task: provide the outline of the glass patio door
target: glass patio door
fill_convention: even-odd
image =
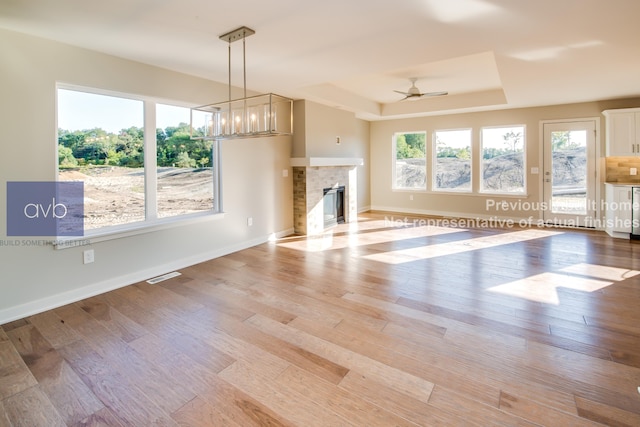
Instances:
[[[595,223],[597,203],[596,198],[596,145],[595,141],[596,127],[595,119],[582,121],[558,122],[548,122],[543,124],[544,142],[543,189],[545,203],[544,218],[546,223],[564,226],[594,227]]]

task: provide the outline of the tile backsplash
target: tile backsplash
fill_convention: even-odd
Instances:
[[[617,183],[640,183],[640,157],[606,157],[606,182]],[[636,175],[630,175],[630,168],[636,168],[639,173]]]

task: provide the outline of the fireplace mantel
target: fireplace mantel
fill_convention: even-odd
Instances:
[[[291,158],[290,163],[292,167],[325,167],[348,166],[359,166],[363,165],[363,158],[348,158],[326,157],[305,157],[303,158]]]

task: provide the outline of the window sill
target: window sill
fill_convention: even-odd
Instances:
[[[430,192],[434,194],[455,195],[477,195],[477,193],[473,193],[472,191],[468,190],[461,190],[455,191],[457,190],[443,189],[435,189]]]
[[[157,219],[153,221],[146,221],[140,223],[109,227],[104,230],[93,230],[80,237],[58,237],[54,246],[55,249],[66,249],[81,246],[87,246],[95,243],[123,238],[129,237],[137,235],[165,230],[177,227],[211,221],[219,220],[224,218],[224,212],[214,213],[206,212],[167,218]]]
[[[498,198],[496,197],[509,198],[527,198],[529,197],[529,193],[499,193],[483,192],[479,192],[478,195],[481,196]]]
[[[428,193],[429,191],[423,188],[392,188],[392,192],[396,192],[413,193]]]
[[[392,189],[392,192],[401,193],[410,193],[417,194],[438,195],[460,196],[477,197],[502,198],[516,198],[520,199],[529,197],[529,193],[496,193],[480,192],[446,191],[435,190],[415,189]]]

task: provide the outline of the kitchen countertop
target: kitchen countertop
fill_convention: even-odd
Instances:
[[[640,182],[633,183],[623,182],[605,182],[606,185],[620,186],[633,187],[640,187]]]

